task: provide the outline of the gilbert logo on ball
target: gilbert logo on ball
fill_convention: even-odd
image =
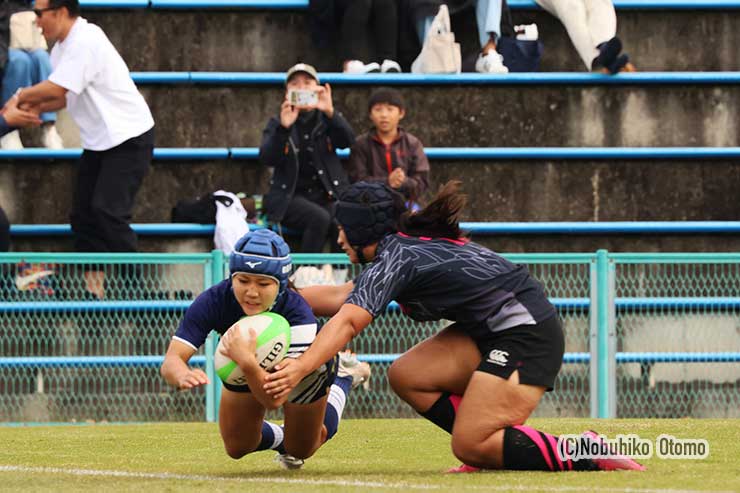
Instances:
[[[284,358],[290,345],[291,333],[290,326],[287,320],[280,315],[270,312],[265,312],[257,315],[243,317],[236,324],[241,332],[242,337],[248,337],[250,328],[255,330],[257,338],[256,360],[263,369],[268,370],[272,368]],[[241,369],[230,359],[221,352],[222,346],[220,341],[214,357],[215,370],[221,380],[231,385],[242,386],[248,385]]]

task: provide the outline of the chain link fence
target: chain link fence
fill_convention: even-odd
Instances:
[[[199,293],[228,274],[222,255],[198,254],[81,255],[77,254],[2,254],[0,258],[0,422],[149,421],[200,421],[216,418],[218,390],[213,386],[182,393],[168,387],[159,374],[162,357],[186,308]],[[596,254],[539,254],[507,256],[513,261],[527,265],[557,307],[565,326],[566,356],[553,392],[546,394],[534,415],[539,416],[595,417],[595,404],[604,399],[616,401],[614,415],[621,417],[740,417],[740,334],[738,315],[740,308],[740,256],[729,256],[720,262],[692,262],[690,255],[666,260],[610,255],[613,285],[597,285],[595,273]],[[385,373],[395,357],[441,329],[449,322],[416,323],[393,306],[353,341],[351,348],[374,365],[370,391],[354,390],[344,414],[348,417],[412,417],[416,414],[391,391]],[[595,301],[608,290],[613,316],[603,329],[614,341],[614,352],[595,354]],[[343,255],[295,256],[296,266],[333,264],[333,277],[351,279],[359,273],[359,267],[347,265]],[[613,360],[615,370],[606,378],[613,389],[595,388],[596,356]],[[105,298],[101,301],[88,293],[90,271],[104,278]],[[201,348],[192,363],[206,368],[210,356]]]

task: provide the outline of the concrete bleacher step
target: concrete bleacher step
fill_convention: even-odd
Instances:
[[[738,146],[737,123],[740,94],[740,72],[649,73],[625,74],[614,77],[582,73],[516,74],[509,76],[483,76],[478,74],[418,77],[410,74],[349,77],[339,74],[320,74],[332,84],[335,107],[345,115],[358,133],[368,128],[366,101],[373,89],[381,85],[397,86],[407,100],[408,112],[403,124],[428,146],[471,147],[509,146],[635,146],[650,147],[673,146]],[[157,124],[157,145],[170,147],[259,146],[263,129],[268,119],[277,114],[284,92],[280,73],[197,73],[157,74],[138,73],[136,78],[154,113]]]
[[[291,2],[268,2],[232,2],[233,8],[207,8],[209,3],[219,6],[219,2],[170,2],[153,2],[164,8],[83,9],[83,15],[103,27],[133,70],[182,70],[283,71],[297,60],[313,62],[322,70],[335,71],[341,66],[337,53],[319,53],[311,43],[305,7],[290,7]],[[641,70],[661,71],[714,70],[740,70],[740,60],[735,56],[740,34],[736,27],[740,19],[737,1],[707,2],[697,0],[660,2],[617,1],[618,33],[625,43],[625,48]],[[545,71],[583,71],[584,67],[559,21],[540,9],[531,7],[534,2],[514,2],[526,8],[512,10],[515,24],[536,22],[545,48],[541,69]],[[453,17],[453,27],[466,55],[478,50],[475,22],[470,11]],[[187,8],[174,8],[176,4],[191,5]],[[261,8],[246,8],[250,3]]]
[[[535,149],[472,149],[428,148],[432,169],[432,189],[450,179],[462,179],[471,204],[463,218],[467,221],[483,222],[596,221],[725,221],[737,219],[736,184],[740,178],[740,148],[681,149]],[[161,223],[170,221],[170,211],[176,202],[220,189],[251,194],[263,193],[267,190],[268,170],[257,163],[255,148],[218,149],[158,149],[153,167],[138,196],[134,222]],[[52,152],[37,150],[17,153],[0,152],[0,199],[13,224],[67,223],[70,208],[77,151]],[[672,233],[629,235],[617,231],[599,236],[585,235],[577,241],[567,236],[554,237],[546,231],[524,238],[510,232],[499,232],[484,239],[493,247],[509,251],[591,251],[602,247],[617,251],[639,251],[657,248],[667,251],[731,251],[740,247],[734,235],[724,236],[707,230],[690,236]],[[209,236],[174,235],[142,238],[142,248],[148,251],[208,251],[212,245]],[[19,238],[16,242],[16,250],[71,249],[71,242],[64,238]]]

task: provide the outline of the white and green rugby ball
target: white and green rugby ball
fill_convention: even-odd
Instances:
[[[248,337],[250,329],[254,329],[257,336],[256,358],[259,365],[266,370],[270,370],[286,356],[290,344],[291,334],[290,324],[285,318],[278,314],[270,312],[265,312],[260,314],[243,317],[236,323],[243,337]],[[246,386],[247,382],[242,371],[237,364],[221,352],[223,343],[219,342],[214,359],[215,368],[216,372],[223,382],[236,386]]]

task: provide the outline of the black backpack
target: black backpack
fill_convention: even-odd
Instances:
[[[232,199],[226,196],[211,193],[201,197],[197,197],[193,200],[181,200],[172,208],[171,215],[171,222],[176,223],[185,223],[216,224],[216,200],[228,206],[231,205]]]

